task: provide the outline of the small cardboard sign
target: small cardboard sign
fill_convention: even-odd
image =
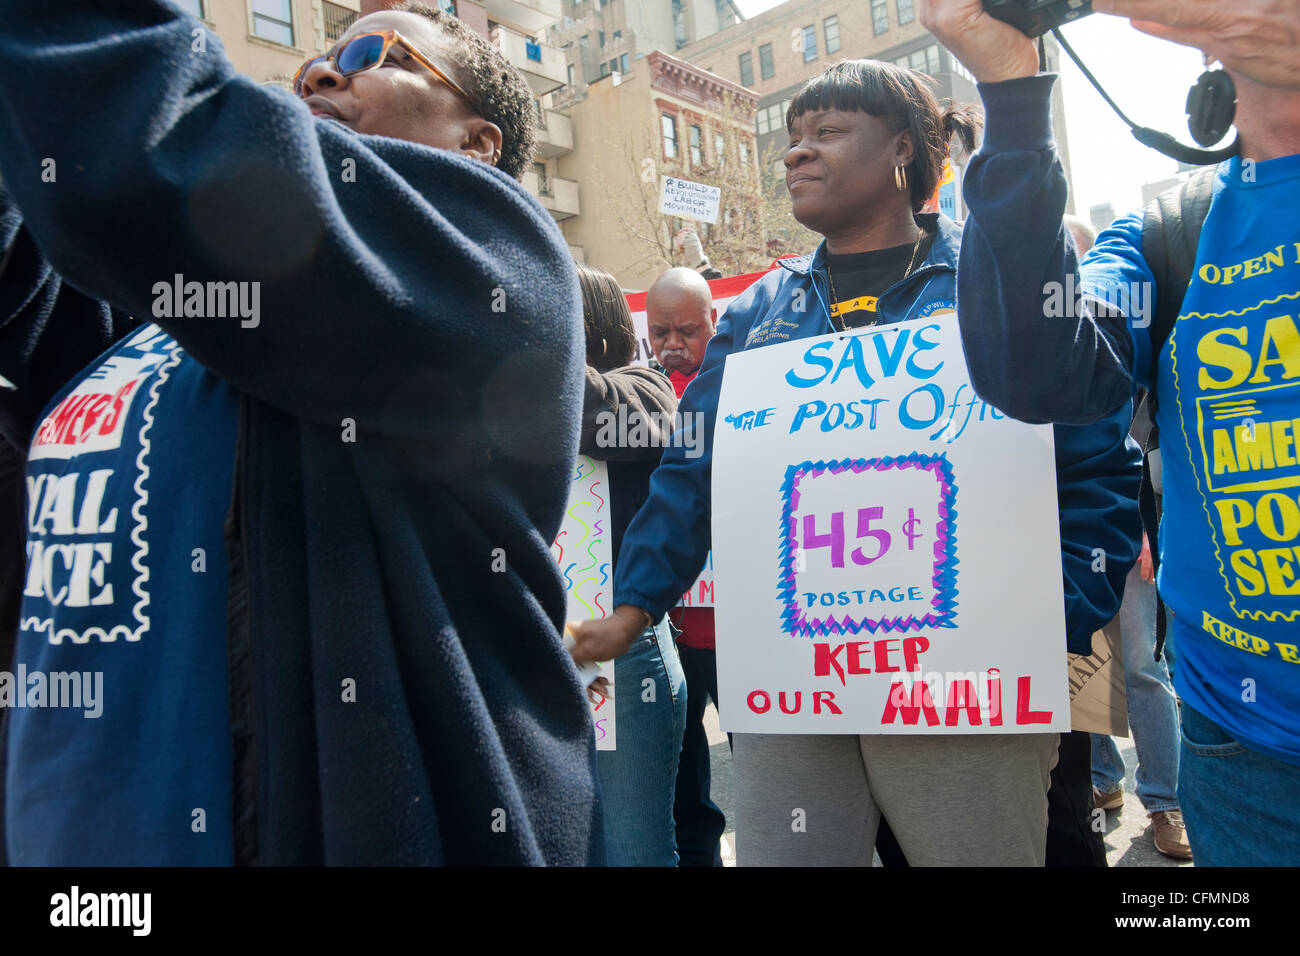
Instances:
[[[665,176],[661,183],[660,212],[666,215],[688,218],[713,224],[717,222],[720,203],[721,188]]]

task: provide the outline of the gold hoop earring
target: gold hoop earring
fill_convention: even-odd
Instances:
[[[501,151],[498,147],[494,152],[491,163],[494,167],[497,166],[501,158]]]
[[[899,165],[894,167],[895,180],[898,191],[902,192],[907,189],[907,180],[905,166]]]
[[[607,350],[607,344],[606,339],[602,336],[602,350],[601,355],[602,359],[606,354]]]

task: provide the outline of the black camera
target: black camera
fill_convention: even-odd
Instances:
[[[1009,24],[1030,37],[1037,37],[1064,23],[1073,21],[1092,12],[1091,0],[983,0],[984,9],[992,16]]]

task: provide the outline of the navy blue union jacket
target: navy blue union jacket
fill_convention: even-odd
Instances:
[[[615,568],[615,603],[640,606],[657,615],[673,605],[703,567],[710,545],[712,442],[726,355],[775,342],[826,335],[833,332],[827,308],[830,298],[824,241],[812,255],[779,260],[779,265],[730,304],[708,346],[701,370],[684,394],[679,409],[685,421],[692,412],[704,414],[704,455],[688,460],[682,447],[669,447],[651,481],[650,496],[628,530]],[[1099,422],[1084,426],[1054,426],[1067,640],[1070,652],[1091,653],[1091,634],[1114,616],[1121,602],[1125,576],[1136,559],[1140,544],[1140,522],[1136,502],[1141,473],[1139,449],[1127,439],[1132,407],[1127,404]],[[918,217],[937,234],[926,259],[908,277],[885,290],[878,303],[881,324],[906,321],[939,309],[950,314],[939,320],[956,322],[956,268],[961,239],[961,227],[941,214]],[[1105,572],[1094,572],[1095,548],[1105,551]]]
[[[261,322],[157,318],[188,354],[242,395],[234,486],[227,524],[229,673],[234,762],[234,860],[271,864],[601,864],[604,854],[593,729],[573,665],[560,640],[566,598],[549,548],[561,521],[582,418],[583,350],[580,294],[571,257],[554,221],[517,181],[486,164],[406,141],[363,135],[312,115],[292,94],[236,74],[210,33],[204,54],[190,50],[199,23],[153,0],[69,0],[56,6],[1,0],[0,16],[0,167],[13,204],[0,203],[0,243],[16,250],[0,290],[0,372],[19,387],[0,396],[0,430],[11,446],[26,449],[36,414],[63,383],[152,312],[153,285],[173,277],[260,282]],[[339,675],[363,675],[365,695],[339,708]],[[47,157],[56,161],[57,182],[41,181]],[[355,442],[339,440],[345,419],[355,423]],[[500,548],[507,570],[492,570]]]

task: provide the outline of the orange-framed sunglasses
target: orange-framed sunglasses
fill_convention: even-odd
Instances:
[[[388,31],[360,34],[343,43],[337,45],[325,54],[311,58],[302,64],[294,76],[293,87],[295,94],[301,96],[304,77],[310,68],[318,62],[332,62],[336,71],[341,75],[349,77],[381,66],[394,44],[400,46],[415,60],[430,71],[442,82],[467,101],[471,102],[469,95],[451,78],[433,63],[397,31]]]

